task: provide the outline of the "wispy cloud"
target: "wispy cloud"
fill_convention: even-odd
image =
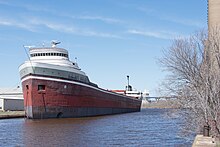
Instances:
[[[88,20],[96,20],[101,21],[107,23],[122,23],[123,21],[118,19],[106,17],[100,16],[93,16],[86,15],[82,16],[72,17],[74,18]]]
[[[0,5],[7,5],[5,6],[20,8],[32,11],[43,12],[48,12],[53,13],[57,12],[52,9],[46,8],[44,5],[44,7],[33,5],[21,3],[17,2],[19,3],[13,3],[8,1],[2,0],[4,1],[0,0]]]
[[[45,27],[54,31],[66,33],[77,35],[86,36],[96,37],[109,38],[121,39],[124,38],[119,35],[110,33],[95,31],[97,30],[90,30],[92,29],[78,27],[71,25],[60,23],[48,21],[48,20],[46,21],[34,18],[30,19],[28,19],[23,23],[18,20],[4,19],[0,18],[0,25],[5,26],[20,28],[33,32],[39,32],[42,27]]]
[[[147,6],[142,7],[141,5],[141,7],[137,7],[137,10],[141,11],[147,14],[153,14],[157,12],[156,10]]]
[[[85,36],[97,37],[108,38],[122,39],[122,37],[121,36],[110,33],[100,32],[94,30],[86,29],[75,27],[71,25],[72,26],[61,24],[54,23],[48,22],[44,22],[46,23],[42,23],[42,24],[51,29],[57,31],[71,34]]]
[[[193,20],[180,17],[172,16],[161,16],[161,19],[165,20],[179,24],[185,25],[188,26],[192,26],[200,28],[204,27],[204,22],[200,22],[197,20]]]
[[[186,18],[183,18],[183,16],[178,16],[174,14],[161,13],[161,11],[154,9],[146,7],[137,7],[137,11],[138,10],[142,12],[152,16],[152,17],[156,17],[161,20],[170,21],[168,22],[176,23],[181,25],[190,26],[198,27],[199,28],[204,27],[204,22],[200,22],[199,20],[194,19],[194,20]]]
[[[2,1],[0,1],[0,4],[2,4],[10,6],[22,8],[26,9],[30,11],[45,12],[58,16],[66,17],[74,19],[90,20],[97,21],[101,21],[107,23],[122,23],[123,21],[121,20],[109,17],[94,15],[81,15],[75,16],[71,15],[61,12],[54,11],[53,9],[48,9],[50,8],[36,6],[28,4],[22,4],[22,5],[10,3]]]
[[[139,35],[147,37],[152,37],[160,39],[167,39],[171,40],[169,39],[174,39],[174,38],[178,37],[178,34],[173,32],[163,31],[149,31],[143,30],[145,31],[141,30],[131,29],[132,30],[128,30],[129,35],[130,34]]]
[[[3,26],[7,26],[19,28],[24,29],[29,31],[34,32],[36,31],[33,26],[28,24],[29,23],[22,23],[18,21],[10,19],[4,19],[0,18],[0,25]]]

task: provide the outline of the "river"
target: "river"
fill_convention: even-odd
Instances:
[[[194,138],[196,134],[182,135],[181,127],[185,125],[183,117],[179,114],[181,110],[165,109],[142,109],[141,112],[105,116],[81,118],[53,119],[39,120],[17,119],[4,119],[0,120],[0,146],[25,146],[29,147],[40,146],[54,147],[57,146],[92,147],[125,146],[131,147],[135,146],[146,147],[156,146],[160,147],[169,146],[191,146]]]

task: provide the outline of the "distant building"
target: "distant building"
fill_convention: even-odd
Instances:
[[[9,88],[0,88],[0,110],[4,111],[8,111],[8,110],[12,111],[19,110],[24,110],[24,101],[22,91],[20,87],[16,88],[13,88],[15,89]]]
[[[220,27],[220,0],[208,0],[208,24],[209,30],[212,28]]]

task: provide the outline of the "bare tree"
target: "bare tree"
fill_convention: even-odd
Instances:
[[[164,56],[160,60],[161,64],[165,70],[169,71],[168,77],[164,85],[166,90],[170,95],[174,95],[178,98],[178,102],[185,108],[189,108],[194,115],[194,119],[201,125],[211,127],[211,134],[220,137],[220,77],[220,32],[217,28],[215,31],[209,32],[209,36],[206,31],[201,31],[193,35],[188,38],[175,39],[171,47],[164,51]]]

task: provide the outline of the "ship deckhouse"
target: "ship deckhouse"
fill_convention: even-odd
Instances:
[[[31,48],[29,49],[30,55],[30,59],[32,62],[47,63],[63,66],[67,66],[75,68],[80,70],[77,64],[78,63],[72,62],[69,60],[68,51],[62,48],[48,47],[46,48]]]
[[[71,62],[69,59],[68,51],[65,49],[62,48],[58,48],[55,46],[59,43],[53,42],[52,43],[52,47],[32,48],[34,47],[30,48],[29,47],[30,59],[33,62],[44,63],[48,63],[63,66],[67,66],[75,68],[79,70],[80,70],[77,64],[78,63]]]
[[[88,76],[79,68],[77,63],[69,60],[69,55],[67,50],[65,49],[56,47],[57,42],[52,42],[52,47],[37,47],[39,48],[31,47],[29,49],[30,59],[23,64],[19,67],[20,71],[21,78],[26,77],[26,76],[32,74],[30,75],[46,76],[55,77],[69,80],[73,80],[97,86],[97,85],[90,82]]]
[[[47,59],[49,55],[49,57],[55,57],[57,58],[58,57],[62,57],[64,59],[68,59],[68,54],[67,50],[60,48],[44,48],[43,52],[41,48],[30,48],[30,56],[32,57],[36,57],[31,59],[35,59],[37,57],[41,57],[41,58],[46,56]]]

